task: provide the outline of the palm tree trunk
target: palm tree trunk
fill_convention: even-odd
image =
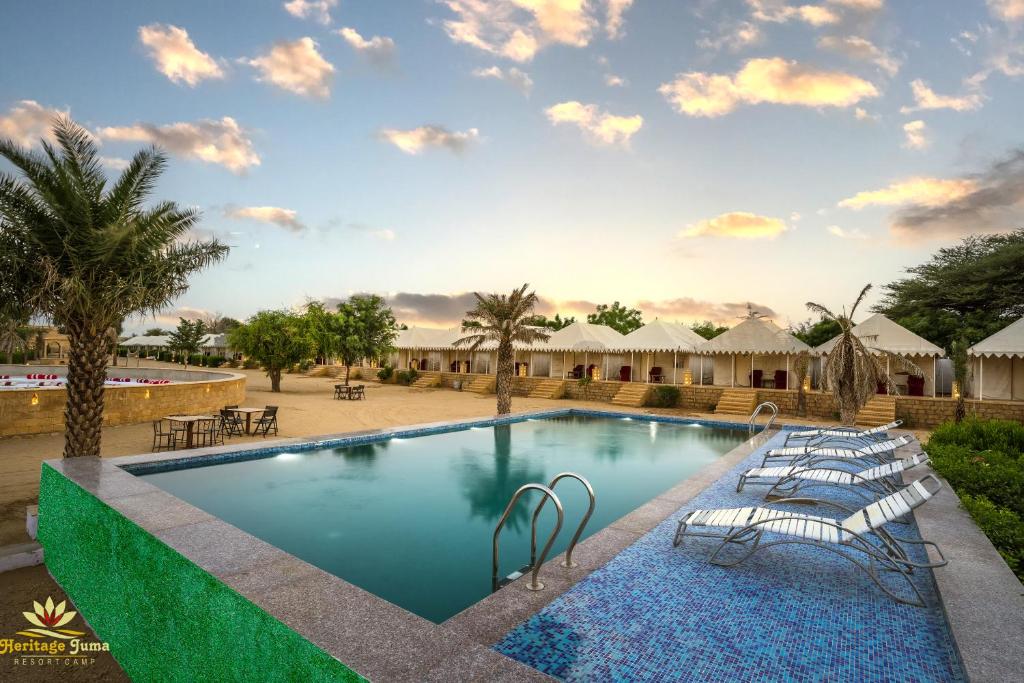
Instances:
[[[511,413],[512,388],[514,368],[513,353],[511,342],[503,342],[499,344],[497,356],[496,390],[497,398],[497,414],[502,415]]]
[[[104,384],[107,361],[107,341],[104,334],[93,332],[78,324],[68,325],[69,347],[67,386],[67,400],[65,410],[65,458],[84,456],[100,456],[102,426],[104,402]]]

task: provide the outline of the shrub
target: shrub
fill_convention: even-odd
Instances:
[[[243,361],[242,366],[245,369],[255,369],[259,367],[259,363],[254,360],[248,358]]]
[[[951,444],[947,445],[933,445],[930,440],[927,449],[934,468],[945,477],[957,492],[975,496],[984,496],[999,506],[1011,509],[1017,514],[1024,516],[1024,464],[1019,459],[1000,451],[992,450],[979,451],[967,446]]]
[[[655,387],[646,404],[651,407],[666,408],[672,408],[678,405],[681,395],[680,391],[676,386],[663,385]]]
[[[983,420],[975,418],[967,418],[960,423],[948,422],[936,428],[929,439],[929,445],[957,444],[977,450],[996,450],[1019,457],[1024,453],[1024,424],[1007,420]]]
[[[394,373],[394,368],[390,366],[386,365],[380,369],[377,373],[377,377],[383,382],[387,382],[391,378]]]
[[[398,383],[407,386],[414,382],[418,376],[418,372],[414,369],[410,368],[409,370],[399,372],[396,377]]]
[[[998,506],[984,496],[973,496],[964,494],[961,498],[963,506],[997,549],[1008,565],[1018,577],[1024,580],[1024,520],[1012,511]]]
[[[172,356],[169,351],[160,351],[157,356],[157,360],[164,362],[171,362]]]
[[[208,367],[215,368],[219,367],[225,364],[226,360],[223,356],[217,355],[214,355],[206,357],[206,364]]]
[[[197,353],[188,355],[188,364],[194,366],[201,366],[205,365],[205,361],[206,357],[200,353]]]

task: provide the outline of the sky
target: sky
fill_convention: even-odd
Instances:
[[[6,2],[0,29],[0,135],[35,146],[56,113],[65,111],[94,134],[112,178],[143,145],[165,147],[172,160],[154,195],[204,212],[193,239],[219,238],[233,247],[226,261],[194,277],[191,289],[156,320],[165,325],[208,312],[244,319],[256,311],[371,292],[387,296],[401,322],[442,327],[459,322],[474,292],[509,291],[527,281],[542,299],[541,313],[581,314],[613,299],[641,308],[646,319],[736,321],[750,305],[784,324],[808,319],[807,299],[841,308],[869,281],[879,289],[937,250],[971,234],[1009,231],[1024,224],[1024,0],[808,0],[808,4],[781,0],[299,0],[254,2],[37,2]],[[128,331],[149,327],[150,320],[130,320]]]

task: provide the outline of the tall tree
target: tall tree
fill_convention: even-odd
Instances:
[[[229,248],[216,241],[186,241],[189,231],[199,222],[199,212],[166,201],[145,205],[166,165],[166,156],[154,147],[137,152],[119,178],[109,186],[93,136],[66,116],[56,117],[52,130],[55,144],[41,140],[42,154],[25,149],[10,140],[0,140],[0,154],[13,164],[22,177],[0,174],[0,210],[5,232],[11,230],[19,247],[10,257],[20,272],[34,271],[32,309],[65,330],[69,338],[65,444],[64,457],[100,455],[108,329],[132,315],[158,312],[187,290],[190,275],[225,258]]]
[[[183,358],[184,364],[187,369],[191,355],[199,353],[202,347],[202,343],[208,334],[205,322],[200,318],[192,321],[181,318],[176,330],[169,334],[168,347],[175,351]]]
[[[575,322],[575,317],[569,316],[562,318],[557,312],[552,319],[540,314],[533,315],[527,324],[538,327],[545,327],[555,331],[560,330]]]
[[[528,325],[538,300],[535,292],[527,293],[528,283],[508,295],[500,294],[475,295],[477,302],[476,307],[466,313],[468,320],[480,322],[480,327],[463,328],[464,336],[456,341],[455,345],[468,345],[471,350],[476,350],[482,344],[489,341],[497,342],[497,368],[496,379],[497,413],[501,415],[510,413],[514,367],[514,342],[527,344],[547,340],[550,335]]]
[[[322,302],[316,301],[309,301],[306,305],[303,320],[308,335],[314,346],[314,356],[322,360],[326,364],[338,354],[340,343],[340,322],[337,315],[327,310]]]
[[[150,328],[145,331],[142,336],[166,336],[170,334],[170,330],[165,330],[161,328]]]
[[[705,339],[711,339],[728,330],[729,327],[717,325],[709,320],[704,320],[706,321],[691,324],[690,329]]]
[[[13,363],[13,354],[20,349],[26,351],[27,360],[27,327],[33,311],[31,303],[39,282],[38,274],[33,265],[22,258],[22,254],[30,248],[23,234],[7,223],[0,212],[0,349],[5,353],[7,365]]]
[[[362,359],[379,359],[391,352],[397,332],[396,323],[392,311],[383,298],[375,295],[362,294],[353,296],[338,306],[338,318],[341,323],[341,327],[339,356],[346,367],[345,384],[349,384],[351,366]]]
[[[833,320],[823,318],[815,322],[808,320],[798,324],[792,331],[792,335],[814,348],[828,341],[841,333],[841,327]]]
[[[270,379],[272,392],[280,392],[281,377],[283,373],[294,365],[312,357],[316,350],[316,345],[309,335],[305,320],[300,316],[285,310],[268,310],[258,312],[244,323],[228,333],[230,346],[248,358],[258,363]]]
[[[623,306],[616,300],[611,306],[604,304],[597,305],[594,313],[588,314],[587,319],[589,323],[609,326],[622,334],[627,334],[643,326],[642,315],[640,310]]]
[[[958,245],[939,249],[928,262],[908,269],[909,277],[890,283],[884,287],[884,297],[874,308],[916,333],[949,350],[954,339],[963,336],[968,345],[976,343],[1024,315],[1024,228],[1008,234],[978,235],[966,238]]]

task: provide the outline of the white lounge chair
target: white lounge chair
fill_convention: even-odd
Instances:
[[[826,550],[849,560],[865,572],[880,589],[897,602],[922,607],[926,604],[922,594],[910,578],[913,569],[944,566],[947,562],[937,545],[929,541],[897,538],[884,529],[884,525],[905,516],[941,490],[941,483],[934,475],[929,474],[898,491],[855,511],[843,520],[794,512],[790,510],[760,507],[702,510],[693,510],[681,518],[672,544],[678,547],[687,536],[718,538],[722,542],[709,558],[711,563],[726,567],[738,565],[761,549],[784,544],[808,545]],[[881,581],[879,570],[893,573],[902,577],[917,600],[908,599],[895,593]],[[902,545],[933,546],[940,559],[937,563],[912,561]],[[725,548],[736,545],[743,546],[747,550],[735,560],[721,559]],[[827,504],[850,512],[846,507],[838,504],[806,498],[793,498],[778,502]]]
[[[782,447],[768,450],[762,462],[763,467],[770,463],[809,466],[824,461],[850,461],[861,460],[881,464],[889,461],[894,451],[913,442],[914,438],[905,434],[895,438],[859,447],[836,447],[812,444],[801,446]]]
[[[902,425],[903,421],[898,419],[887,424],[863,430],[859,430],[855,428],[833,427],[789,432],[786,437],[785,445],[789,445],[790,441],[803,441],[812,440],[817,441],[828,440],[851,441],[882,440],[886,438],[887,432]]]
[[[900,485],[895,477],[918,465],[928,462],[927,454],[918,454],[906,459],[897,460],[855,472],[836,468],[796,466],[796,465],[753,468],[741,474],[736,489],[739,493],[747,485],[767,485],[771,487],[765,495],[766,499],[795,496],[804,489],[822,486],[834,486],[849,490],[869,501],[899,490]]]

